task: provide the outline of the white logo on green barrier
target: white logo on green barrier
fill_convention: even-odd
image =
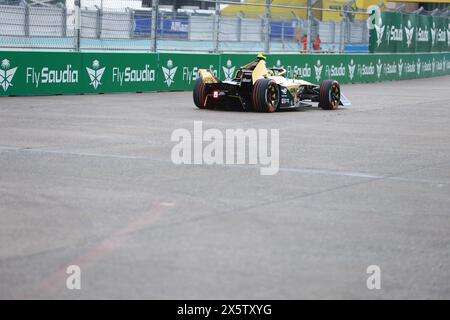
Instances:
[[[299,68],[296,64],[294,67],[293,72],[294,78],[299,78],[297,77],[304,78],[310,78],[311,76],[312,70],[311,72],[311,67],[309,67],[308,63],[305,63],[305,67],[303,68],[300,66]]]
[[[144,69],[133,69],[130,67],[126,67],[123,69],[119,67],[113,67],[112,72],[112,82],[118,82],[121,87],[124,83],[137,82],[155,82],[155,69],[150,69],[150,65],[145,64]]]
[[[328,76],[328,78],[339,77],[344,77],[346,73],[343,63],[342,62],[339,66],[331,65],[332,66],[327,65],[326,68],[326,73]]]
[[[315,68],[316,80],[318,81],[320,80],[323,67],[323,64],[322,66],[320,60],[317,60],[317,65],[313,67]]]
[[[199,67],[195,66],[191,69],[190,67],[183,67],[182,72],[182,79],[183,81],[187,81],[189,84],[193,81],[195,81],[198,77],[198,75]],[[215,70],[213,65],[210,65],[208,69],[216,78],[217,76],[217,70]]]
[[[282,61],[278,59],[276,63],[276,67],[280,68],[282,66],[281,62]]]
[[[436,45],[435,44],[436,38],[436,33],[435,22],[433,22],[433,26],[430,31],[431,31],[432,42],[432,46]]]
[[[419,57],[416,64],[417,68],[415,69],[417,70],[417,74],[420,75],[420,73],[421,69],[420,71],[421,66],[421,62]]]
[[[447,32],[447,40],[449,48],[450,46],[450,24],[449,22],[448,29],[446,32]]]
[[[427,72],[431,72],[432,70],[432,63],[429,61],[425,61],[423,62],[422,63],[421,71],[422,73]]]
[[[388,27],[388,43],[391,41],[403,41],[403,30],[402,25],[399,26],[401,27],[397,29],[393,24],[390,29]]]
[[[382,65],[381,61],[379,58],[376,66],[377,70],[377,77],[379,78],[381,77]]]
[[[420,42],[428,42],[429,40],[429,31],[427,30],[427,26],[425,26],[425,30],[422,30],[422,28],[419,28],[417,32],[417,41]]]
[[[95,90],[99,87],[98,86],[102,84],[101,79],[103,75],[106,68],[107,67],[100,68],[100,63],[97,59],[92,62],[92,69],[87,67],[86,68],[88,74],[91,81],[89,85],[92,85]]]
[[[384,75],[388,75],[397,74],[397,65],[394,61],[392,64],[386,63],[384,65],[384,69],[383,67],[384,73]]]
[[[408,48],[412,43],[413,36],[414,30],[414,26],[413,28],[411,22],[409,19],[406,28],[405,26],[406,41]]]
[[[10,61],[7,59],[3,59],[1,64],[0,75],[0,84],[3,89],[5,93],[11,85],[12,87],[12,81],[17,69],[17,67],[15,67],[10,69]]]
[[[442,71],[443,69],[443,65],[442,61],[438,60],[436,60],[435,63],[435,71]]]
[[[232,65],[232,61],[230,60],[228,60],[226,66],[222,67],[223,69],[224,74],[226,82],[227,81],[231,81],[233,78],[234,73],[235,69],[236,68]],[[277,63],[279,61],[278,59]]]
[[[437,32],[437,42],[446,43],[447,39],[446,38],[446,31],[445,29],[441,29],[439,28]]]
[[[398,63],[398,72],[400,78],[402,76],[403,66],[403,62],[401,58]]]
[[[356,66],[354,63],[353,59],[351,59],[349,66],[348,64],[349,76],[350,80],[352,80],[353,79]]]
[[[432,69],[431,70],[433,74],[435,72],[436,62],[434,57],[433,57],[431,65]]]
[[[385,28],[386,27],[382,24],[382,20],[380,17],[378,24],[375,24],[375,28],[377,37],[377,42],[376,40],[377,46],[377,47],[381,45],[384,32]]]
[[[375,75],[375,68],[372,63],[371,61],[369,65],[361,64],[363,65],[358,65],[358,73],[361,77],[364,76],[371,76]]]
[[[162,68],[164,74],[165,80],[164,82],[166,83],[169,88],[174,81],[174,78],[178,67],[173,67],[173,62],[172,60],[168,60],[167,63],[167,68],[163,67]]]
[[[305,66],[303,67],[296,65],[292,66],[288,64],[285,68],[287,73],[287,77],[290,78],[296,79],[301,78],[310,78],[312,73],[312,69],[313,68],[309,67],[308,63],[305,63]]]
[[[78,70],[73,70],[71,65],[67,64],[65,69],[51,69],[48,67],[42,67],[41,71],[36,71],[35,67],[27,67],[26,72],[26,84],[30,83],[34,84],[37,89],[40,84],[60,84],[79,83],[79,74]]]

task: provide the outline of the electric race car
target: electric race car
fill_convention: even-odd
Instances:
[[[293,109],[312,105],[304,102],[318,102],[319,107],[326,110],[336,110],[339,105],[350,105],[350,103],[341,92],[339,83],[334,80],[325,80],[319,85],[299,79],[287,79],[285,76],[287,72],[284,68],[267,68],[264,56],[258,54],[258,59],[242,67],[238,70],[234,79],[230,81],[219,81],[212,73],[205,69],[199,69],[199,76],[195,82],[193,90],[193,97],[195,105],[201,109],[210,109],[222,107],[238,107],[246,111],[267,112],[272,112],[287,109]]]

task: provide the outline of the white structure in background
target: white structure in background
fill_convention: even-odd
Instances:
[[[140,0],[85,0],[81,0],[81,7],[84,8],[91,9],[102,8],[110,10],[111,9],[115,11],[126,11],[127,8],[132,9],[148,9],[142,7],[142,1]],[[66,6],[68,10],[72,10],[74,7],[74,0],[66,0]]]

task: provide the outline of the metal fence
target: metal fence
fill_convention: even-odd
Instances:
[[[321,21],[315,18],[311,11],[323,9],[302,7],[285,7],[290,8],[303,8],[307,13],[304,18],[292,14],[286,17],[270,15],[270,7],[266,8],[266,15],[251,18],[243,12],[233,16],[226,16],[221,13],[221,5],[229,3],[208,1],[213,6],[208,11],[194,8],[184,8],[176,10],[158,5],[158,1],[153,1],[153,8],[141,8],[141,1],[125,0],[81,0],[81,6],[73,5],[44,5],[37,0],[30,4],[22,0],[13,5],[0,5],[0,48],[92,50],[174,51],[245,52],[278,52],[319,51],[324,52],[367,51],[369,39],[367,27],[365,21],[350,21],[344,10],[339,11],[344,18],[340,21]],[[316,45],[320,38],[320,48]]]

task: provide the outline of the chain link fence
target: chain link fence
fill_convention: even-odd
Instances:
[[[53,3],[49,0],[27,0],[14,1],[3,0],[0,4],[0,49],[45,49],[84,50],[177,51],[214,52],[367,52],[369,40],[365,10],[346,6],[340,9],[328,9],[316,8],[311,0],[310,6],[266,5],[262,2],[249,4],[224,1],[205,0],[207,10],[192,6],[175,9],[169,5],[158,5],[158,1],[152,1],[152,7],[143,7],[141,0],[68,0],[64,2]],[[238,6],[243,5],[259,7],[265,14],[254,16],[243,10],[235,14],[225,14],[226,8],[232,5]],[[318,18],[328,11],[335,14],[339,19],[324,21]],[[285,11],[284,15],[270,14],[276,8]],[[304,12],[299,15],[294,12]]]

